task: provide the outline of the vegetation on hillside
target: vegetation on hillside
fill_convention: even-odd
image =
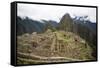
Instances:
[[[96,60],[97,55],[96,54],[96,32],[92,30],[92,28],[86,24],[89,22],[85,23],[80,20],[72,19],[69,14],[65,14],[61,19],[59,23],[49,20],[51,21],[42,20],[42,24],[40,21],[32,20],[28,18],[22,19],[19,17],[18,16],[17,29],[17,63],[20,64],[31,64],[48,63],[64,62],[79,61]]]

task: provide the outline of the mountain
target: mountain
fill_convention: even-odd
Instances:
[[[58,23],[56,21],[50,20],[49,19],[49,23],[54,27],[58,27]]]
[[[25,33],[30,33],[34,32],[41,33],[47,30],[49,25],[50,29],[55,28],[59,25],[58,24],[56,21],[51,20],[47,21],[48,20],[42,20],[42,23],[41,21],[33,20],[27,17],[23,19],[21,17],[17,17],[17,35],[21,35]]]
[[[42,23],[38,21],[30,19],[27,17],[24,19],[23,19],[19,17],[17,17],[17,35],[20,35],[25,33],[29,33],[36,32],[40,33],[44,31],[44,26],[46,26]]]
[[[59,23],[53,20],[40,20],[42,21],[33,20],[27,17],[23,19],[24,18],[17,17],[17,60],[18,58],[17,63],[20,64],[33,64],[44,63],[61,62],[81,61],[92,60],[96,60],[97,56],[97,42],[96,27],[96,23],[92,23],[91,21],[73,20],[69,14],[67,12],[61,19]]]
[[[59,23],[59,26],[60,30],[65,30],[63,31],[71,32],[75,33],[75,34],[80,36],[81,38],[86,39],[84,40],[88,42],[89,45],[90,43],[90,45],[94,50],[95,54],[96,52],[95,49],[96,51],[96,47],[97,43],[96,45],[97,38],[96,31],[96,23],[92,23],[91,21],[87,21],[83,20],[84,21],[80,20],[73,20],[67,12],[61,19]],[[95,56],[96,56],[97,55],[95,55]]]
[[[73,21],[69,14],[67,12],[61,19],[59,24],[59,28],[62,30],[68,31],[72,31],[73,25]]]
[[[72,19],[68,13],[67,13],[63,16],[62,17],[59,23],[59,28],[66,31],[69,31],[78,33],[78,28],[80,28],[80,27],[84,30],[83,28],[89,29],[89,31],[90,31],[95,34],[96,34],[96,23],[94,23],[88,20],[84,21],[85,20],[81,21],[83,20],[78,20]],[[84,24],[84,22],[85,22],[85,23]],[[74,30],[75,30],[75,31],[74,32]]]
[[[97,28],[96,23],[90,21],[86,21],[86,23],[85,23],[88,28],[93,32],[96,33],[96,26]]]
[[[41,21],[33,20],[27,17],[23,19],[19,17],[17,17],[17,35],[21,35],[25,33],[32,33],[33,32],[42,33],[49,29],[53,30],[51,31],[62,30],[68,32],[72,32],[78,35],[82,38],[86,40],[87,42],[93,46],[96,45],[97,38],[96,33],[96,23],[92,23],[91,21],[85,21],[85,24],[84,21],[78,20],[73,20],[70,15],[71,14],[66,13],[65,15],[64,13],[64,17],[63,15],[59,23],[55,22],[57,21],[49,20],[42,20],[42,23]]]
[[[49,21],[45,20],[41,20],[43,21],[45,25],[48,24],[52,26],[53,27],[57,27],[58,25],[58,23],[56,21],[52,20],[47,20]]]
[[[90,21],[86,21],[74,20],[73,28],[73,32],[79,35],[87,41],[91,42],[89,41],[93,42],[94,39],[96,42],[96,26],[97,28],[96,23],[94,23]],[[85,23],[84,24],[84,22],[85,22]]]

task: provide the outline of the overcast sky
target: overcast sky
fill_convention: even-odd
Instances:
[[[22,17],[26,17],[26,16],[32,19],[39,20],[43,19],[48,20],[54,20],[58,22],[59,22],[61,18],[64,14],[69,13],[71,17],[78,16],[85,16],[86,15],[90,18],[87,18],[93,22],[96,22],[96,8],[81,7],[66,6],[62,6],[52,5],[54,6],[50,5],[46,5],[32,4],[23,4],[19,3],[18,6],[17,11],[18,9],[17,13],[18,11],[18,16]]]

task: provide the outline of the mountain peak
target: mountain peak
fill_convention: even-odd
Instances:
[[[67,14],[64,14],[64,17],[63,15],[60,21],[60,24],[62,22],[63,23],[67,22],[65,23],[72,22],[72,19],[69,13],[65,13]]]
[[[60,23],[60,28],[63,30],[68,31],[72,31],[72,27],[73,23],[72,25],[73,22],[72,17],[71,19],[70,14],[67,13],[61,18]]]
[[[69,15],[71,14],[67,13],[63,16],[71,16]]]
[[[62,18],[71,19],[70,14],[66,13]]]

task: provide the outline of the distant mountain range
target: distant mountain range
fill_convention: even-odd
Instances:
[[[93,32],[96,33],[96,23],[93,23],[89,21],[85,21],[86,23],[81,22],[83,21],[78,20],[74,21],[76,20],[73,21],[73,20],[70,16],[69,14],[65,14],[61,19],[59,23],[55,21],[51,20],[46,21],[48,20],[42,20],[42,23],[41,21],[33,20],[27,17],[23,19],[22,18],[18,16],[17,19],[17,35],[20,35],[24,33],[29,33],[36,32],[40,33],[44,31],[45,31],[46,26],[49,25],[56,28],[61,28],[63,30],[67,29],[65,30],[69,29],[67,30],[72,31],[71,29],[76,26],[75,25],[75,24],[78,25],[83,25]]]
[[[39,33],[44,32],[46,27],[48,26],[46,25],[49,25],[53,27],[58,27],[58,23],[57,22],[52,20],[46,21],[47,20],[42,20],[42,23],[41,21],[33,20],[27,17],[24,19],[22,19],[22,18],[18,16],[17,19],[17,35],[20,35],[26,33],[30,33],[35,32]]]

